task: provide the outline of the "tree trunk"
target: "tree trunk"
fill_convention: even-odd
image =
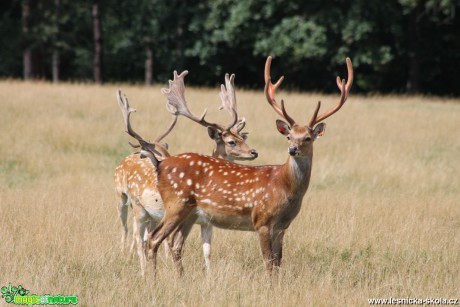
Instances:
[[[148,87],[149,86],[153,84],[153,55],[152,48],[149,46],[147,46],[146,49],[145,72],[145,83]]]
[[[178,5],[176,12],[176,19],[177,23],[176,34],[176,44],[175,48],[176,48],[175,52],[177,69],[182,72],[184,65],[184,43],[183,45],[184,38],[185,10],[187,4],[183,1],[179,1],[176,5]]]
[[[59,76],[60,58],[59,50],[54,50],[52,56],[52,73],[53,83],[58,83],[60,80]]]
[[[92,7],[93,29],[94,47],[93,63],[93,67],[94,79],[95,83],[100,84],[102,83],[102,35],[101,30],[100,19],[99,4],[97,0],[94,0]]]
[[[52,56],[52,73],[53,83],[59,83],[60,54],[58,45],[59,37],[60,26],[59,28],[60,16],[60,0],[56,0],[54,1],[55,7],[55,20],[56,34],[54,38],[54,48]]]
[[[176,43],[176,61],[177,69],[182,72],[184,64],[183,47],[183,28],[181,24],[182,19],[183,18],[179,17],[178,25],[176,31],[176,38],[177,36]]]
[[[420,30],[420,20],[422,17],[424,12],[423,3],[420,1],[412,11],[408,17],[408,54],[408,79],[406,85],[406,89],[407,93],[412,94],[416,94],[420,93],[421,88],[420,55],[419,48],[420,50],[420,41],[421,37]]]
[[[28,80],[32,78],[32,50],[30,46],[29,38],[30,28],[30,21],[31,5],[30,0],[22,0],[22,30],[23,34],[26,39],[26,45],[23,51],[23,76],[24,80]]]

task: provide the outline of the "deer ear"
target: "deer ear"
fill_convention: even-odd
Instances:
[[[214,140],[220,140],[221,138],[221,134],[216,128],[209,126],[208,125],[207,129],[209,137]]]
[[[291,129],[288,124],[281,120],[276,120],[276,123],[278,131],[285,136],[288,136],[290,132],[290,128]]]
[[[313,131],[313,135],[314,139],[316,139],[324,135],[325,131],[326,124],[324,123],[320,123],[315,127]]]
[[[151,160],[152,164],[156,167],[158,167],[160,161],[156,158],[154,154],[150,151],[142,149],[140,152],[140,156],[142,160],[143,159],[147,158]]]

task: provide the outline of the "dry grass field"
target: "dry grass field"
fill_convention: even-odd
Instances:
[[[272,281],[265,274],[256,233],[215,229],[212,250],[212,275],[204,275],[199,228],[195,227],[186,244],[184,259],[185,276],[178,279],[171,259],[160,252],[158,277],[141,279],[138,258],[130,259],[120,248],[120,228],[113,187],[113,170],[131,150],[114,91],[120,86],[138,112],[132,116],[133,126],[143,136],[152,139],[169,123],[160,87],[146,88],[142,86],[29,83],[3,80],[0,84],[0,286],[19,283],[36,294],[77,295],[81,306],[332,306],[366,306],[369,298],[404,297],[433,298],[460,298],[460,101],[451,99],[390,96],[362,97],[351,94],[344,108],[326,121],[328,125],[324,136],[316,141],[311,184],[303,202],[302,210],[286,233],[283,265],[278,278]],[[259,151],[259,158],[250,164],[281,164],[287,159],[286,140],[275,129],[276,115],[266,102],[261,91],[237,91],[239,113],[247,118],[248,143]],[[181,117],[177,127],[167,138],[172,154],[191,151],[210,154],[212,146],[205,129]],[[285,99],[288,110],[298,122],[306,123],[312,113],[317,100],[321,99],[325,108],[336,102],[338,95],[288,93],[281,91],[277,97]],[[192,111],[199,113],[208,106],[208,119],[227,123],[230,119],[226,113],[216,110],[220,103],[217,89],[188,88],[186,94]]]

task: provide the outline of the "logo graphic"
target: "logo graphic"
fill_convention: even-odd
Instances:
[[[48,294],[42,295],[28,295],[30,291],[26,289],[21,285],[16,286],[18,287],[13,286],[9,282],[9,286],[5,286],[1,288],[2,298],[4,298],[6,303],[21,305],[65,305],[72,304],[74,305],[78,303],[78,296],[69,296],[57,295],[53,296]]]
[[[10,282],[8,287],[5,286],[1,288],[2,298],[5,298],[5,301],[8,303],[13,303],[14,299],[14,298],[16,295],[23,296],[27,295],[29,292],[30,291],[22,287],[22,285],[20,285],[17,287],[12,287]]]

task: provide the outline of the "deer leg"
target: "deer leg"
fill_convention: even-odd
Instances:
[[[210,260],[211,248],[212,230],[212,226],[211,224],[207,224],[205,225],[201,225],[201,235],[203,252],[205,263],[205,268],[207,273],[209,274],[210,272]]]
[[[151,254],[153,265],[153,271],[156,275],[156,264],[157,254],[159,247],[164,239],[170,235],[187,217],[190,213],[193,208],[189,206],[185,206],[181,203],[176,206],[169,207],[170,211],[166,211],[164,217],[156,228],[150,233],[148,242],[149,256],[151,252]]]
[[[132,240],[129,252],[129,256],[130,256],[132,260],[134,258],[136,245],[138,234],[138,228],[136,218],[137,217],[133,216],[133,225],[132,230],[133,228],[133,233]]]
[[[143,207],[137,202],[133,209],[134,213],[134,220],[133,231],[136,235],[136,242],[137,252],[140,261],[141,275],[145,276],[146,259],[144,239],[144,234],[146,227],[148,223],[147,213]]]
[[[170,239],[171,249],[171,253],[178,272],[180,276],[183,276],[184,272],[182,263],[183,247],[186,239],[189,234],[196,219],[194,216],[190,217],[190,216],[170,235],[171,241]]]
[[[119,194],[120,200],[118,207],[118,211],[120,219],[122,226],[121,247],[123,252],[125,245],[125,244],[128,232],[127,221],[128,211],[129,201],[130,203],[129,197],[124,193]]]
[[[280,267],[281,263],[282,256],[283,240],[285,232],[284,230],[281,230],[277,231],[273,231],[272,236],[272,253],[274,258],[273,263],[274,266],[278,268]]]
[[[267,226],[262,226],[258,229],[257,229],[259,236],[260,244],[265,265],[268,272],[271,273],[273,268],[273,261],[272,246],[272,242],[270,232],[270,228]]]
[[[172,231],[167,240],[164,241],[165,244],[164,245],[167,252],[166,251],[167,256],[172,256],[174,263],[175,261],[173,253],[174,239],[177,234],[177,233],[179,230],[179,228],[176,228],[176,229]]]
[[[147,248],[148,236],[149,232],[153,230],[156,225],[155,226],[155,221],[152,219],[150,219],[150,220],[146,226],[143,237],[143,249],[146,256],[147,258]]]
[[[163,245],[165,249],[165,258],[169,258],[169,254],[171,250],[171,244],[167,241],[169,240],[165,240]]]

